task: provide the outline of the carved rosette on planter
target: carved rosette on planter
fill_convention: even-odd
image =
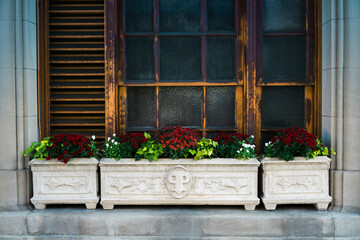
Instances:
[[[332,199],[329,195],[329,178],[330,158],[323,156],[307,160],[303,157],[297,157],[293,160],[288,162],[274,158],[264,158],[261,160],[262,168],[262,190],[263,194],[261,198],[265,206],[266,210],[275,210],[278,203],[279,204],[315,204],[318,210],[326,210]]]
[[[102,159],[100,162],[101,186],[101,203],[104,209],[111,209],[116,205],[229,205],[244,205],[246,210],[254,210],[256,206],[260,202],[257,196],[257,188],[258,168],[260,164],[256,159],[250,159],[245,161],[234,159],[206,159],[202,160],[184,159],[173,160],[171,159],[160,159],[156,162],[150,162],[147,160],[136,161],[133,159],[122,159],[118,161],[111,159]]]
[[[88,209],[95,209],[98,202],[99,202],[98,189],[97,170],[99,161],[94,158],[74,158],[66,164],[55,159],[47,160],[40,160],[34,159],[29,163],[33,174],[33,196],[30,200],[34,205],[36,209],[45,209],[47,204],[85,204]]]

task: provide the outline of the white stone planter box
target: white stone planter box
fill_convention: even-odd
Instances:
[[[55,159],[47,160],[39,160],[35,159],[30,162],[31,168],[33,175],[33,196],[30,200],[34,205],[36,209],[45,209],[46,204],[86,204],[87,209],[95,209],[98,202],[99,202],[98,189],[98,176],[97,171],[99,162],[94,158],[76,158],[71,160],[66,164]]]
[[[111,159],[102,159],[100,162],[101,186],[101,203],[104,209],[111,209],[116,205],[245,205],[245,210],[254,210],[256,206],[260,203],[257,193],[258,168],[260,164],[257,159],[250,159],[245,161],[234,159],[206,159],[202,160],[184,159],[173,160],[171,159],[160,159],[156,162],[150,162],[147,160],[136,161],[133,159],[122,159],[118,161]]]
[[[263,194],[261,198],[265,206],[266,210],[275,210],[278,203],[279,204],[315,204],[318,210],[326,210],[332,199],[329,195],[329,177],[330,159],[326,157],[323,156],[307,160],[303,157],[297,157],[293,160],[288,162],[274,158],[264,158],[261,160],[262,168],[262,190]]]

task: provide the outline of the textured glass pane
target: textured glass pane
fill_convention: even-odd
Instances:
[[[288,36],[284,37],[263,37],[263,82],[302,82],[306,81],[306,36]]]
[[[159,8],[160,12],[159,17],[159,28],[160,32],[201,32],[201,0],[159,0]]]
[[[212,129],[231,129],[235,128],[235,87],[208,87],[206,97],[207,101],[206,104],[206,114],[207,128]]]
[[[207,21],[208,31],[226,31],[235,32],[236,30],[236,26],[235,22],[236,16],[236,4],[235,0],[207,0]]]
[[[215,82],[224,81],[236,81],[236,41],[235,37],[208,37],[207,40],[207,77],[208,81],[217,81]]]
[[[262,104],[262,129],[279,129],[289,127],[305,127],[305,121],[304,98],[304,87],[264,87],[262,93],[263,97]]]
[[[160,40],[160,81],[198,81],[202,79],[201,68],[201,37],[161,37]]]
[[[126,80],[149,80],[147,81],[155,80],[154,67],[155,69],[154,58],[154,51],[153,46],[154,38],[136,38],[132,37],[130,38],[126,38],[125,48],[126,66]]]
[[[306,32],[306,0],[263,0],[263,33],[280,32]]]
[[[160,125],[161,127],[168,126],[175,126],[180,125],[184,126],[189,127],[201,128],[202,124],[203,108],[203,92],[201,87],[161,87],[160,90],[159,97]]]
[[[156,128],[156,89],[153,87],[128,87],[127,90],[127,129],[134,129],[139,128],[152,129]]]
[[[154,1],[152,0],[126,0],[125,3],[125,31],[128,32],[153,32],[154,25],[153,20],[153,5]]]

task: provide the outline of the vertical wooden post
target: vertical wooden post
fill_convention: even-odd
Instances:
[[[116,68],[115,64],[116,44],[116,7],[115,0],[105,0],[105,137],[111,136],[111,135],[116,132],[117,121],[116,112],[116,106],[117,108],[116,99],[116,94],[117,90],[116,81]]]

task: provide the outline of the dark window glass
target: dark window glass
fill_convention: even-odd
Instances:
[[[126,128],[132,130],[141,129],[156,129],[156,89],[153,87],[128,87],[127,90],[127,124]]]
[[[302,82],[306,81],[306,36],[283,36],[281,37],[263,37],[263,82]]]
[[[160,127],[169,126],[175,126],[180,125],[188,127],[200,128],[202,127],[203,107],[203,92],[201,87],[161,87],[159,95]]]
[[[226,82],[231,81],[236,81],[236,37],[207,37],[207,50],[208,48],[207,57],[207,75],[208,81],[213,81],[217,82],[226,81]]]
[[[235,32],[236,30],[236,26],[235,22],[236,16],[236,4],[235,0],[207,0],[207,17],[208,31],[218,31],[227,32],[225,31],[231,32]]]
[[[306,32],[306,0],[263,0],[263,33],[286,32]]]
[[[154,1],[152,0],[126,0],[125,3],[125,31],[128,32],[153,32],[154,30],[153,13],[153,5]]]
[[[159,28],[160,32],[201,32],[201,0],[159,0],[159,11],[160,9],[159,18]]]
[[[201,37],[160,37],[160,81],[199,81],[202,79],[201,66]]]
[[[299,127],[305,127],[304,87],[267,87],[262,90],[263,97],[262,106],[262,129],[279,129],[298,126]]]
[[[206,97],[207,101],[206,102],[206,108],[207,128],[212,129],[234,129],[236,124],[235,123],[235,87],[208,87]]]
[[[155,80],[154,65],[154,51],[153,47],[154,43],[154,38],[132,37],[130,38],[126,38],[125,44],[126,48],[125,54],[126,62],[126,80],[142,80],[153,81]]]

